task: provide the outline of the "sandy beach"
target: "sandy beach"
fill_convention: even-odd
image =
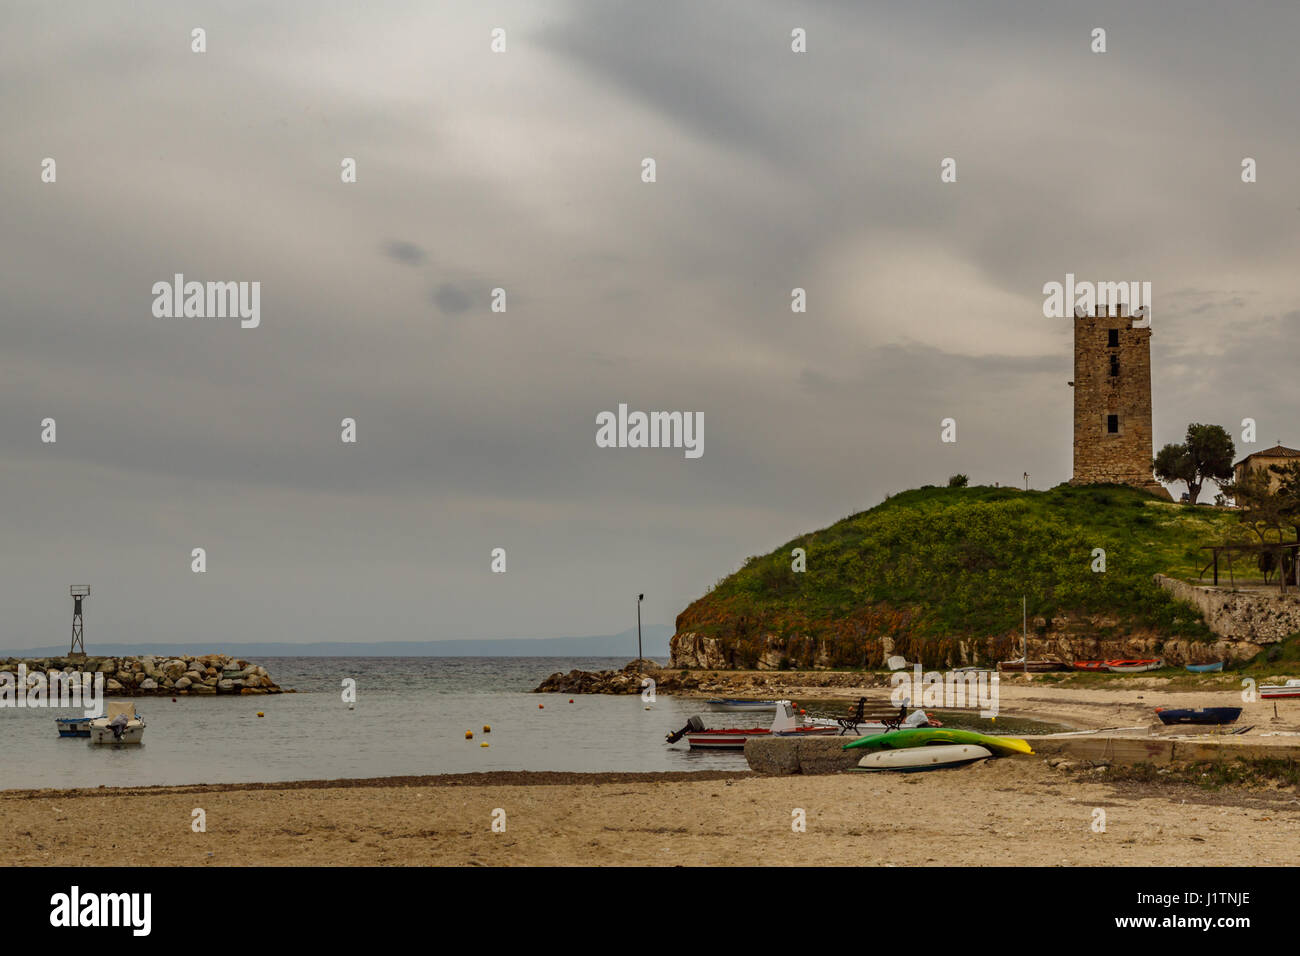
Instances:
[[[749,773],[495,773],[278,783],[0,792],[0,829],[7,861],[21,865],[514,865],[1288,865],[1300,840],[1300,796],[1292,786],[1265,783],[1208,790],[1184,779],[1134,781],[1110,768],[1059,768],[1041,756],[1008,758],[935,773],[765,777]],[[1092,727],[1150,724],[1151,689],[1138,683],[1116,690],[1007,684],[1002,688],[1004,712]],[[1255,724],[1260,742],[1292,742],[1297,726],[1291,705],[1284,720],[1272,721],[1272,703],[1248,704],[1240,725]],[[1230,703],[1240,695],[1223,691],[1158,694],[1164,705]],[[206,832],[192,832],[195,809],[204,810]],[[1105,810],[1105,832],[1093,832],[1096,808]],[[804,810],[805,833],[792,830],[795,810]],[[505,811],[505,832],[492,831],[497,810]]]
[[[179,787],[130,790],[4,792],[0,797],[0,826],[9,863],[20,865],[559,865],[1287,865],[1300,838],[1300,805],[1293,791],[1207,792],[1189,784],[1131,785],[1053,769],[1037,757],[1023,757],[930,774],[761,777],[749,774],[492,774],[288,784]],[[207,833],[191,832],[193,809],[205,810]],[[1106,832],[1092,832],[1095,807],[1106,810]],[[794,810],[805,810],[806,833],[791,830]],[[505,810],[506,832],[491,831],[496,809]]]

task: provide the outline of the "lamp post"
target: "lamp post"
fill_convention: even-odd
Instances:
[[[642,659],[641,617],[640,607],[645,595],[643,593],[638,595],[637,608],[637,613],[638,653],[638,660]]]
[[[1029,475],[1026,471],[1023,475],[1025,482],[1025,488],[1027,492],[1029,489]]]

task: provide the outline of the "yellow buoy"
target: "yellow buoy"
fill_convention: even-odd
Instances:
[[[480,745],[481,747],[486,748],[490,746],[491,745],[487,742],[482,742]]]
[[[264,712],[257,712],[257,717],[260,718],[264,717]]]
[[[473,733],[470,729],[465,732],[465,739],[470,740],[468,739],[473,739]]]
[[[490,725],[485,724],[484,726],[483,724],[483,732],[486,733],[490,733],[491,729]]]

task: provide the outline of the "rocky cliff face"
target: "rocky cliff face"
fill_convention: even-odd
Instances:
[[[741,661],[742,641],[715,635],[703,635],[687,631],[676,633],[670,641],[671,667],[716,670],[753,668],[759,670],[808,669],[816,670],[840,667],[883,668],[887,658],[896,654],[929,667],[953,667],[983,664],[1020,656],[1022,635],[1012,633],[980,639],[958,639],[938,642],[898,640],[884,635],[861,643],[862,660],[841,662],[829,639],[817,643],[805,636],[784,637],[769,633],[750,640],[761,648],[752,665]],[[1030,659],[1088,660],[1158,657],[1173,665],[1248,660],[1260,652],[1264,643],[1248,640],[1195,641],[1141,632],[1114,638],[1098,636],[1098,630],[1114,623],[1100,618],[1077,620],[1064,616],[1049,620],[1037,618],[1026,642]]]

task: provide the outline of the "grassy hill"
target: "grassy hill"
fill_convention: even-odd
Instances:
[[[1191,579],[1197,570],[1198,547],[1240,532],[1233,512],[1177,505],[1125,486],[1061,486],[1041,493],[1004,488],[922,488],[893,496],[878,506],[791,541],[767,555],[754,557],[679,614],[676,631],[723,638],[735,666],[754,666],[770,635],[780,639],[789,666],[808,666],[819,652],[835,666],[859,666],[879,660],[879,637],[892,638],[896,651],[931,664],[950,659],[955,641],[980,640],[992,654],[1019,650],[1022,594],[1027,596],[1031,635],[1035,619],[1065,618],[1101,638],[1132,634],[1199,639],[1211,637],[1197,610],[1172,599],[1152,582],[1155,572]],[[806,572],[793,572],[791,551],[806,549]],[[1095,548],[1105,549],[1106,572],[1092,571]]]

